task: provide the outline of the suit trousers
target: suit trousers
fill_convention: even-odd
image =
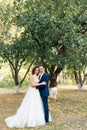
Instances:
[[[49,122],[49,114],[48,101],[48,96],[41,96],[43,104],[45,117],[45,121],[48,122]]]

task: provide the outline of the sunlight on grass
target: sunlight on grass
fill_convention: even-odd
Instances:
[[[0,94],[0,130],[86,130],[87,128],[87,95],[87,91],[71,90],[65,90],[61,89],[63,90],[59,90],[59,94],[58,95],[57,100],[51,99],[49,99],[49,106],[53,121],[51,122],[53,123],[49,123],[44,126],[41,126],[33,128],[15,129],[15,128],[13,129],[7,128],[5,123],[4,120],[7,117],[11,115],[15,114],[16,111],[20,105],[24,97],[25,93],[23,92],[18,95],[13,93],[6,93]]]

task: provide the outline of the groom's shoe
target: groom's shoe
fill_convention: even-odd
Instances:
[[[50,121],[46,120],[46,124],[47,123]]]

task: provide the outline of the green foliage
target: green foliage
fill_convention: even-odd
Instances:
[[[57,75],[61,72],[65,65],[67,65],[71,69],[74,65],[78,71],[80,69],[86,68],[87,64],[87,11],[87,7],[86,0],[73,1],[67,0],[54,0],[56,1],[50,0],[45,0],[47,1],[39,0],[27,0],[23,1],[19,0],[15,0],[13,4],[14,5],[8,5],[4,8],[0,8],[0,16],[1,25],[3,25],[4,26],[0,29],[3,30],[0,35],[1,37],[1,41],[3,41],[3,43],[9,43],[5,45],[1,55],[5,60],[11,59],[13,64],[18,62],[18,66],[20,66],[28,62],[32,59],[35,59],[35,64],[39,63],[43,63],[49,72],[52,77],[52,73],[56,74],[56,79]],[[15,31],[14,36],[11,32],[11,30],[15,27]]]
[[[87,57],[86,59],[87,55],[87,50],[86,52],[87,46],[87,13],[86,8],[83,9],[79,8],[81,9],[79,13],[80,14],[75,15],[77,16],[73,18],[74,27],[76,27],[72,30],[74,31],[69,35],[69,41],[70,41],[72,46],[69,46],[69,43],[68,45],[69,49],[67,49],[71,52],[67,53],[70,55],[68,55],[70,63],[69,61],[70,64],[71,62],[71,66],[75,65],[77,69],[83,69],[85,65],[86,67],[87,65]]]
[[[30,0],[32,1],[26,1],[24,4],[25,9],[21,16],[19,17],[18,22],[19,20],[19,25],[24,27],[25,29],[25,33],[28,37],[30,40],[30,35],[34,42],[35,50],[36,53],[38,58],[42,59],[40,60],[46,59],[47,64],[56,66],[58,64],[64,65],[67,61],[66,55],[72,58],[72,52],[73,53],[78,53],[77,60],[79,55],[78,51],[79,53],[83,52],[81,48],[82,48],[82,41],[86,42],[86,38],[85,34],[83,38],[82,33],[81,31],[79,36],[79,34],[78,31],[82,29],[80,28],[82,23],[81,21],[86,21],[86,10],[85,5],[83,1],[74,1],[76,2],[70,1],[63,1],[65,2],[59,1],[58,4],[54,1],[46,2],[48,1],[34,1]],[[68,51],[62,52],[60,56],[59,50],[60,52],[60,50],[64,45],[65,49],[66,47]],[[76,59],[76,57],[75,57],[72,59]],[[86,24],[85,27],[85,31],[86,29]],[[79,46],[79,48],[75,48]],[[75,6],[76,8],[73,7]],[[83,49],[84,50],[85,46]],[[69,64],[69,59],[68,62]],[[61,14],[62,12],[62,16]]]
[[[4,88],[7,89],[5,88],[12,89],[14,88],[14,82],[12,78],[10,77],[11,78],[8,77],[4,78],[4,79],[0,81],[0,88]],[[22,90],[26,90],[25,89],[30,86],[30,82],[27,78],[23,83],[22,87],[23,86],[24,87],[20,89]]]
[[[0,81],[0,88],[13,88],[14,86],[14,82],[10,79],[8,79],[4,78],[4,79]]]

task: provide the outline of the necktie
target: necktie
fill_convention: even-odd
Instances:
[[[41,77],[41,76],[40,74],[39,77],[39,81]]]

